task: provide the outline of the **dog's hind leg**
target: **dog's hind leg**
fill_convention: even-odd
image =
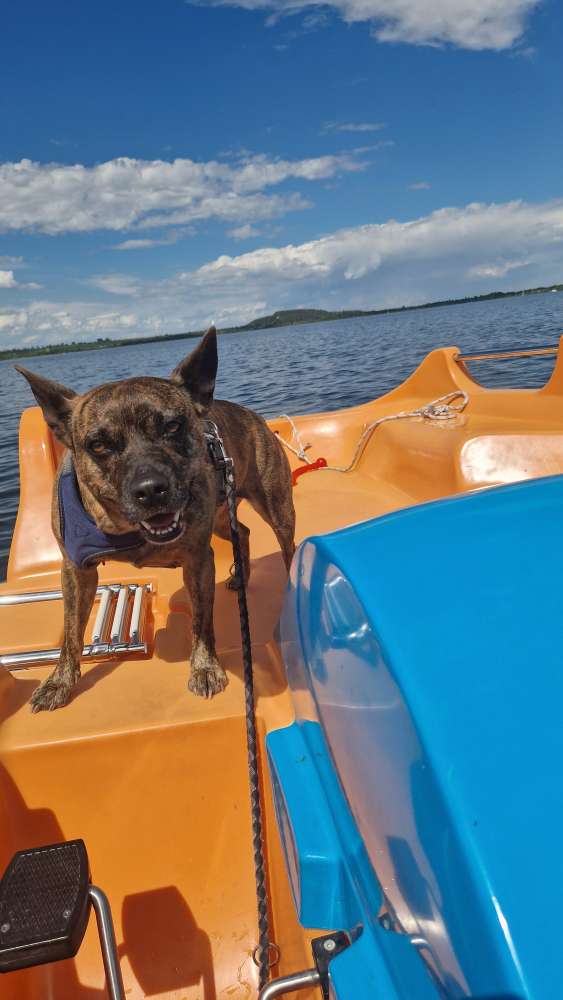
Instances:
[[[288,484],[284,483],[282,488],[277,487],[270,490],[259,488],[249,497],[249,501],[258,514],[272,527],[280,546],[287,571],[289,571],[295,548],[295,513],[293,502],[291,484],[289,480]]]
[[[33,693],[30,702],[33,712],[56,709],[68,703],[73,687],[80,677],[80,661],[82,654],[85,630],[95,597],[98,583],[98,573],[96,568],[81,569],[65,558],[62,567],[61,575],[64,605],[64,635],[60,658],[55,670]]]
[[[227,504],[225,502],[218,510],[215,516],[213,531],[217,536],[227,541],[231,541],[230,517]],[[245,587],[248,583],[250,572],[250,565],[249,542],[250,530],[246,525],[239,521],[238,523],[243,567],[244,581]],[[238,589],[240,582],[234,573],[227,582],[228,589]]]

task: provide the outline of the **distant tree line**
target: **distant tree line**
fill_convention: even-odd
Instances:
[[[260,317],[242,326],[222,328],[217,332],[224,334],[239,332],[249,332],[310,323],[327,322],[364,316],[385,315],[401,312],[432,308],[557,291],[563,291],[563,284],[556,284],[517,291],[498,291],[485,294],[454,299],[445,299],[418,305],[387,308],[386,309],[330,311],[319,309],[304,309],[282,310],[266,316]],[[105,349],[141,344],[180,340],[201,337],[203,330],[189,332],[117,339],[101,337],[94,341],[83,342],[77,341],[33,347],[0,350],[0,360],[4,360],[64,353]]]

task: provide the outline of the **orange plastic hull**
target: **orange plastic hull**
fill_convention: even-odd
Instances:
[[[224,586],[232,559],[228,544],[214,539],[217,579],[215,618],[218,654],[231,680],[225,693],[208,702],[188,693],[189,609],[179,570],[140,569],[109,563],[100,568],[100,583],[148,582],[153,588],[148,657],[84,663],[83,676],[69,705],[55,713],[31,714],[27,703],[33,689],[52,667],[36,667],[12,672],[0,667],[0,872],[17,849],[81,836],[87,844],[94,878],[111,901],[126,991],[129,1000],[150,996],[183,1000],[235,1000],[256,995],[257,971],[251,956],[257,939],[244,723],[244,707],[237,600]],[[413,504],[505,482],[563,472],[563,362],[559,362],[548,385],[541,390],[487,390],[475,383],[456,359],[455,348],[433,352],[403,385],[379,400],[352,409],[295,418],[311,461],[323,456],[330,464],[347,465],[364,426],[381,416],[417,408],[459,387],[470,396],[465,412],[453,421],[431,422],[421,418],[384,423],[375,431],[354,473],[316,472],[301,476],[295,489],[298,540]],[[50,494],[59,454],[37,408],[22,416],[20,439],[21,500],[3,594],[59,588],[60,553],[50,530]],[[244,503],[239,514],[251,530],[252,575],[248,593],[255,662],[258,719],[261,734],[292,722],[293,710],[273,633],[286,586],[281,558],[272,531]],[[2,996],[10,1000],[44,1000],[48,997],[103,1000],[105,978],[93,925],[75,960],[12,974],[1,979]],[[273,813],[267,772],[263,772],[268,872],[274,937],[282,953],[276,975],[310,966],[309,937],[296,922]],[[1,607],[0,653],[60,646],[62,635],[61,602]],[[270,422],[289,441],[291,433],[285,420]],[[436,568],[420,566],[421,579]],[[293,468],[302,463],[291,455]]]

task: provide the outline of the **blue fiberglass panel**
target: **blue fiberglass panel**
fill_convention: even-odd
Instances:
[[[417,953],[408,939],[384,929],[377,918],[381,909],[382,895],[364,846],[339,784],[320,725],[313,721],[269,733],[267,744],[277,817],[299,918],[305,926],[328,930],[348,930],[353,940],[348,950],[330,964],[332,996],[337,1000],[438,1000],[436,989]]]
[[[448,997],[552,999],[562,994],[563,953],[558,940],[559,901],[563,885],[563,621],[559,571],[563,564],[563,477],[523,483],[409,509],[305,543],[299,550],[280,626],[282,650],[295,703],[297,724],[318,723],[386,902],[406,933],[415,939]],[[290,817],[299,841],[299,810]]]

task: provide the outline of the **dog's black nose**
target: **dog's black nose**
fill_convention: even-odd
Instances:
[[[167,480],[161,475],[155,474],[145,475],[140,477],[131,484],[131,490],[134,500],[139,504],[145,507],[157,506],[166,502],[168,497],[169,487]]]

